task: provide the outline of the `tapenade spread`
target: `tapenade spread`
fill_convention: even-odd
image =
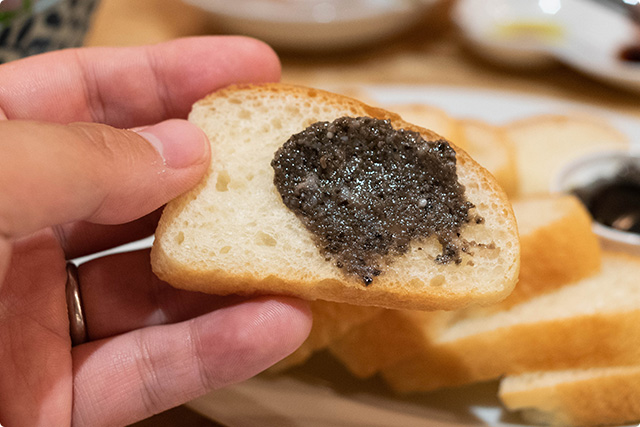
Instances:
[[[389,121],[365,117],[353,118],[343,117],[331,122],[318,122],[292,137],[277,151],[271,164],[275,172],[274,182],[285,205],[295,213],[313,234],[321,252],[347,273],[359,276],[367,286],[380,274],[389,257],[407,252],[411,241],[435,235],[442,246],[442,252],[434,259],[440,263],[460,262],[463,248],[459,240],[460,228],[470,221],[469,210],[474,206],[465,199],[464,186],[458,182],[456,168],[456,154],[446,140],[425,141],[418,132],[393,128]]]

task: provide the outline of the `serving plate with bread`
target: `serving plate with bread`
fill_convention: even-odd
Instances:
[[[463,88],[399,86],[363,86],[355,88],[330,88],[334,92],[345,92],[363,102],[348,105],[346,113],[384,116],[394,122],[427,129],[450,140],[458,153],[466,153],[493,177],[481,191],[499,186],[519,227],[519,271],[515,288],[492,303],[477,297],[459,304],[415,306],[395,297],[395,303],[380,304],[379,296],[352,298],[371,289],[359,282],[357,292],[340,289],[352,286],[329,275],[330,286],[309,293],[294,289],[291,293],[311,300],[315,323],[309,338],[299,350],[266,372],[243,383],[213,392],[189,404],[195,410],[228,426],[270,425],[465,426],[586,425],[636,425],[640,417],[640,388],[638,384],[640,355],[640,258],[604,250],[592,230],[591,215],[574,196],[549,192],[551,181],[565,163],[574,158],[603,149],[636,147],[632,136],[640,134],[640,121],[600,108],[551,99]],[[241,105],[233,121],[252,116],[258,129],[269,116],[271,125],[297,114],[328,120],[337,113],[314,89],[308,106],[279,115],[272,99],[265,108],[263,92],[257,99],[243,98],[216,104],[215,95],[194,108],[193,118],[217,141],[222,138],[208,121],[215,108]],[[177,211],[189,211],[183,206],[203,197],[210,202],[226,192],[242,166],[216,165],[228,175],[213,181],[213,194],[205,185],[177,205]],[[288,293],[288,285],[271,271],[264,278],[235,281],[264,292]],[[188,265],[175,268],[179,275],[206,275],[206,261],[195,269]],[[176,283],[171,274],[171,255],[161,254],[160,275]],[[173,243],[187,239],[175,232],[160,231],[160,241],[167,235]],[[261,234],[267,260],[275,243]],[[232,151],[240,150],[247,160],[254,149],[230,145]],[[216,244],[219,252],[235,250],[233,244]],[[239,186],[246,200],[251,184],[243,181]],[[176,286],[186,287],[199,280],[177,281]],[[180,217],[169,209],[168,222]],[[255,218],[241,227],[256,227]],[[221,286],[222,293],[238,291]],[[293,235],[305,233],[296,227]]]

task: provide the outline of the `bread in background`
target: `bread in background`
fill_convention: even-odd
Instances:
[[[504,301],[488,307],[489,310],[504,309],[594,274],[601,268],[602,251],[598,238],[592,230],[592,217],[579,200],[573,195],[552,194],[533,197],[515,199],[512,203],[518,224],[521,243],[521,268],[517,285],[512,293]]]
[[[273,373],[282,371],[303,363],[317,351],[327,348],[329,344],[343,336],[357,326],[370,321],[381,313],[384,309],[378,307],[362,306],[318,300],[310,302],[311,311],[313,316],[313,325],[308,337],[296,351],[269,369]]]
[[[507,410],[520,412],[525,422],[536,425],[569,426],[584,426],[634,424],[640,420],[640,365],[618,367],[610,367],[527,373],[503,378],[500,383],[499,396]]]
[[[483,121],[471,119],[459,119],[457,123],[457,139],[459,146],[493,175],[509,197],[514,198],[518,193],[518,174],[516,164],[516,155],[512,144],[510,144],[503,128]]]
[[[361,378],[367,378],[376,374],[385,368],[400,363],[416,354],[431,351],[432,335],[446,324],[453,312],[431,312],[408,310],[385,310],[376,316],[353,328],[342,336],[332,341],[329,345],[329,351],[337,359],[355,376]]]
[[[604,252],[601,270],[594,275],[512,307],[487,316],[464,318],[451,324],[438,333],[432,344],[437,351],[425,352],[384,370],[383,375],[389,384],[399,392],[423,391],[498,378],[503,375],[511,375],[535,371],[633,365],[640,364],[640,284],[640,258],[626,254]]]
[[[508,123],[504,128],[508,139],[513,145],[516,157],[518,192],[518,196],[527,196],[548,193],[554,176],[558,173],[562,165],[575,158],[597,150],[626,148],[630,145],[627,136],[603,118],[581,114],[563,115],[550,115],[533,116]]]
[[[453,118],[443,110],[437,107],[425,104],[417,103],[408,103],[404,104],[395,104],[383,105],[382,107],[399,115],[407,122],[432,130],[460,146],[459,143],[460,135],[457,120]]]

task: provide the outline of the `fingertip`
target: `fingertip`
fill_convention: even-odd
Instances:
[[[256,348],[256,343],[260,343],[260,349],[267,358],[262,361],[264,365],[260,370],[265,369],[295,351],[307,337],[311,329],[312,317],[308,302],[297,298],[277,296],[265,296],[245,301],[237,305],[234,309],[236,320],[228,323],[237,325],[238,348]]]
[[[207,372],[206,376],[210,381],[208,389],[216,389],[245,380],[269,368],[295,351],[306,340],[311,328],[311,313],[307,302],[290,297],[260,297],[245,301],[199,318],[192,330],[192,336],[197,337],[200,366]]]
[[[279,82],[281,75],[281,64],[278,54],[270,45],[258,39],[239,35],[229,35],[227,36],[200,36],[178,39],[155,46],[149,51],[155,59],[154,63],[162,63],[162,80],[173,84],[180,83],[180,96],[172,95],[172,100],[181,104],[180,111],[189,109],[194,102],[211,93],[232,84]],[[185,59],[182,63],[166,63],[168,59],[178,56]],[[189,74],[184,74],[186,68]]]
[[[170,119],[148,127],[134,130],[141,136],[147,140],[156,150],[161,157],[165,165],[174,169],[180,169],[202,164],[208,162],[210,152],[210,148],[208,140],[205,134],[200,128],[185,120],[175,119]]]
[[[260,299],[265,302],[264,313],[264,317],[275,324],[276,322],[285,325],[288,333],[282,337],[284,342],[282,348],[286,354],[282,357],[285,357],[297,349],[308,336],[310,332],[312,324],[312,316],[309,302],[301,299],[290,297],[267,297]]]
[[[255,82],[261,81],[264,82],[275,82],[280,80],[282,67],[279,56],[271,46],[265,42],[257,39],[245,36],[232,36],[243,45],[246,50],[245,54],[247,58],[252,58],[254,69],[261,71],[257,76],[252,76],[251,80]]]

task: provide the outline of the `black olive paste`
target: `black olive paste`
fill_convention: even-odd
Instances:
[[[425,141],[419,133],[403,129],[395,130],[388,121],[365,117],[355,118],[343,117],[331,122],[318,122],[292,137],[277,151],[271,164],[275,172],[274,182],[285,205],[295,213],[313,234],[322,253],[349,274],[360,276],[367,286],[381,273],[383,261],[390,255],[400,255],[407,252],[411,241],[435,235],[442,246],[442,253],[435,258],[438,263],[461,263],[460,228],[470,221],[469,210],[474,206],[465,198],[463,185],[458,182],[456,170],[456,154],[446,140]]]

